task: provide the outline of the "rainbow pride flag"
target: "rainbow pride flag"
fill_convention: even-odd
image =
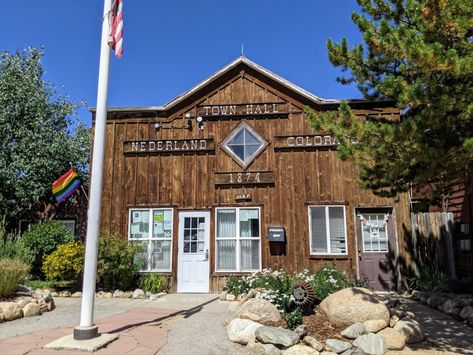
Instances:
[[[64,201],[76,191],[80,186],[80,180],[75,170],[72,167],[69,171],[57,179],[52,185],[52,192],[55,197],[57,202],[60,203]]]

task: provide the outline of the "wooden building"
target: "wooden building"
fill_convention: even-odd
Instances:
[[[367,280],[374,289],[395,289],[399,284],[402,264],[410,262],[404,232],[410,226],[407,194],[391,199],[378,197],[357,186],[354,164],[339,159],[336,150],[337,143],[330,135],[314,131],[307,122],[303,110],[306,105],[318,111],[338,109],[339,101],[322,99],[304,90],[244,57],[240,57],[188,91],[163,106],[109,108],[107,119],[101,232],[106,233],[119,233],[132,242],[144,244],[143,256],[147,261],[142,271],[170,274],[175,292],[207,292],[220,290],[229,274],[245,274],[265,268],[299,271],[330,265],[347,271],[351,276]],[[360,119],[370,114],[397,120],[399,111],[390,103],[351,100],[350,104]]]

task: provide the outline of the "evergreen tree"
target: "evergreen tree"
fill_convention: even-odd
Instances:
[[[51,184],[70,168],[69,162],[73,163],[81,177],[87,179],[89,159],[90,129],[79,122],[74,114],[80,105],[57,93],[54,86],[43,79],[44,70],[41,62],[42,52],[32,48],[11,53],[5,52],[0,53],[0,141],[2,145],[0,152],[0,218],[11,222],[38,207],[39,202],[52,202]]]
[[[338,112],[317,113],[309,109],[305,109],[314,127],[328,131],[340,141],[338,149],[340,157],[353,159],[358,168],[358,176],[360,184],[381,195],[392,195],[399,191],[406,191],[410,186],[436,181],[448,181],[453,178],[460,177],[473,167],[473,0],[357,0],[361,8],[361,13],[352,13],[352,20],[363,34],[363,43],[351,47],[345,37],[338,44],[328,40],[327,45],[330,61],[347,75],[336,79],[343,84],[355,83],[366,100],[390,100],[400,109],[401,115],[396,121],[369,116],[365,119],[356,118],[347,101],[341,104]]]

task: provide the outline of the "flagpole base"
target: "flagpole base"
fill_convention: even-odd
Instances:
[[[89,326],[91,327],[79,326],[75,327],[73,331],[73,339],[76,340],[87,340],[92,339],[98,337],[98,326],[96,325]]]

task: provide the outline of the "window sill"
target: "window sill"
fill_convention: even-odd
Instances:
[[[253,271],[214,271],[212,274],[212,276],[232,276],[234,275],[239,276],[243,276],[250,275],[255,272],[259,272],[262,270],[257,270]]]
[[[310,260],[316,260],[323,259],[321,260],[332,259],[343,260],[347,260],[349,259],[349,255],[342,255],[324,254],[311,254],[309,257]]]

